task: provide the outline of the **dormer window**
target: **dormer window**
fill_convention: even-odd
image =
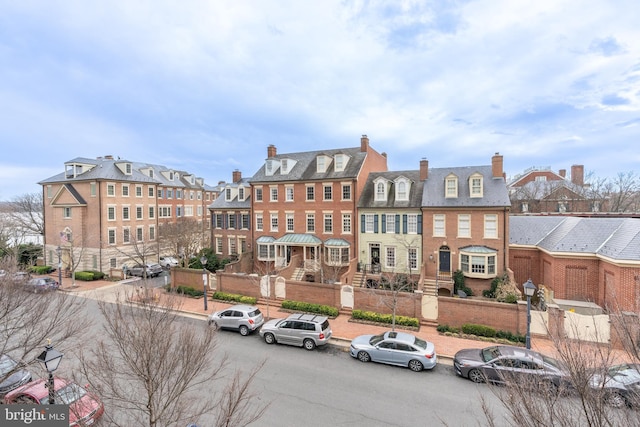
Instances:
[[[455,175],[451,175],[446,178],[445,179],[445,197],[448,198],[457,198],[458,196],[458,179]]]
[[[174,174],[173,172],[169,172],[169,178],[167,178],[171,181],[175,180],[174,179]]]
[[[148,172],[149,172],[149,176],[150,178],[154,178],[154,172],[151,168]]]
[[[469,178],[470,196],[472,198],[478,198],[483,196],[483,179],[481,174],[474,174]]]
[[[287,159],[283,159],[281,162],[281,170],[283,174],[286,174],[288,171],[288,161]]]
[[[130,175],[132,174],[132,167],[130,163],[126,163],[125,166],[125,174]]]
[[[239,200],[243,201],[245,197],[244,196],[244,187],[239,187],[238,192],[238,196]]]
[[[195,176],[192,175],[190,181],[193,186],[195,183]]]
[[[280,168],[281,174],[286,175],[291,172],[291,171],[294,167],[296,165],[296,161],[292,159],[281,159],[280,162]]]
[[[409,197],[410,185],[410,181],[403,177],[399,177],[396,181],[395,190],[395,196],[396,200],[401,201],[408,201]]]
[[[386,201],[387,199],[387,181],[381,178],[376,179],[374,182],[375,193],[374,200],[377,201]]]
[[[344,154],[337,154],[334,159],[335,159],[335,165],[334,167],[336,172],[339,172],[344,171],[348,162],[348,156]]]
[[[328,165],[328,159],[325,155],[321,155],[317,157],[317,173],[325,173],[327,169]]]
[[[268,176],[272,176],[275,172],[278,166],[278,162],[274,160],[268,160],[266,161],[265,170],[265,174]]]
[[[231,201],[232,199],[232,193],[231,188],[226,188],[225,191],[225,198],[227,201]]]

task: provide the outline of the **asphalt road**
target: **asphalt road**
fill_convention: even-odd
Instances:
[[[371,363],[364,364],[350,357],[348,353],[335,347],[329,346],[310,352],[301,348],[265,344],[257,333],[244,338],[235,332],[221,331],[219,335],[219,348],[224,350],[232,362],[230,368],[248,372],[262,361],[267,361],[252,383],[261,404],[270,403],[266,414],[253,425],[281,427],[292,426],[422,426],[429,425],[474,426],[485,424],[479,401],[481,394],[489,401],[496,415],[504,412],[487,385],[476,385],[455,375],[452,366],[438,365],[434,370],[415,373],[408,369]],[[88,319],[95,319],[92,329],[99,328],[102,320],[95,301],[88,299],[84,303]],[[101,298],[111,300],[118,287],[102,291]],[[180,320],[187,329],[191,323],[205,321],[185,316]],[[212,396],[212,390],[202,389],[202,397]],[[205,417],[199,425],[203,427],[210,425]],[[73,360],[67,360],[68,366],[73,366]]]

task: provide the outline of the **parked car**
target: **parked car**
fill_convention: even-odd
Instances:
[[[569,376],[558,361],[534,351],[515,346],[498,345],[479,349],[475,348],[459,350],[455,355],[453,361],[455,373],[476,383],[486,382],[499,383],[505,384],[514,381],[536,388],[556,392],[569,386]]]
[[[89,425],[101,418],[104,412],[104,406],[98,397],[83,387],[70,380],[58,377],[54,377],[55,393],[55,403],[64,404],[69,405],[69,426],[84,425]],[[43,379],[38,379],[22,386],[12,391],[5,396],[4,402],[8,404],[49,404],[47,381]]]
[[[387,331],[382,334],[376,335],[361,335],[352,340],[350,347],[350,355],[358,359],[362,362],[367,362],[371,361],[393,365],[407,367],[413,371],[418,372],[424,369],[433,369],[436,365],[437,361],[437,357],[434,344],[408,333],[392,331]]]
[[[264,319],[262,314],[258,307],[247,305],[235,305],[224,310],[218,311],[211,314],[208,319],[208,324],[212,325],[216,328],[238,330],[241,335],[245,336],[261,327],[264,323]]]
[[[25,284],[25,289],[31,292],[37,293],[41,292],[45,292],[59,289],[60,285],[57,281],[49,277],[39,277],[28,280]]]
[[[179,264],[178,260],[173,257],[169,256],[167,257],[160,257],[160,265],[165,268],[169,268],[178,266]]]
[[[621,364],[610,367],[604,375],[600,374],[594,375],[591,380],[591,387],[601,393],[604,400],[607,404],[615,408],[630,407],[640,407],[640,364]]]
[[[267,344],[279,343],[298,346],[302,346],[308,350],[313,350],[317,346],[325,345],[330,339],[332,332],[327,317],[313,314],[293,314],[285,319],[274,319],[266,322],[260,330],[260,334]]]
[[[7,393],[31,381],[32,375],[28,370],[19,368],[17,362],[9,356],[3,353],[0,357],[0,397],[4,397]]]
[[[145,266],[146,268],[146,277],[155,277],[162,273],[163,269],[161,265],[156,263],[147,263],[145,264],[137,264],[127,269],[128,274],[132,276],[137,276],[142,277],[144,276]]]

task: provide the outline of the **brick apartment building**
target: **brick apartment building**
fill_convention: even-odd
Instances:
[[[109,156],[94,158],[76,158],[65,163],[63,172],[39,182],[43,189],[43,206],[45,230],[44,249],[45,260],[48,265],[56,265],[58,261],[57,248],[61,249],[62,268],[66,270],[97,270],[108,274],[114,269],[122,269],[123,265],[135,263],[141,251],[149,262],[157,262],[163,248],[158,236],[159,227],[166,223],[177,221],[181,218],[193,218],[202,224],[203,235],[210,223],[206,207],[217,197],[214,189],[206,185],[202,179],[186,172],[172,169],[163,166],[138,163]]]

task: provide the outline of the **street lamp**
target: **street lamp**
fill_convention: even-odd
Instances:
[[[58,278],[59,286],[62,287],[62,270],[61,272],[62,267],[61,256],[62,250],[60,246],[58,246],[56,250],[56,251],[58,258]]]
[[[44,363],[45,367],[49,374],[47,387],[49,388],[48,395],[49,398],[48,401],[49,404],[55,404],[54,397],[54,380],[53,373],[58,367],[64,354],[54,349],[49,341],[45,348],[45,350],[37,357],[37,361]]]
[[[208,310],[207,301],[207,273],[206,266],[208,259],[204,256],[203,255],[200,259],[201,263],[203,267],[203,279],[204,301],[204,310],[206,311]]]
[[[530,336],[531,312],[531,298],[534,294],[536,290],[536,287],[532,281],[529,278],[523,285],[524,291],[527,298],[527,323],[526,340],[525,344],[527,349],[531,349]]]

